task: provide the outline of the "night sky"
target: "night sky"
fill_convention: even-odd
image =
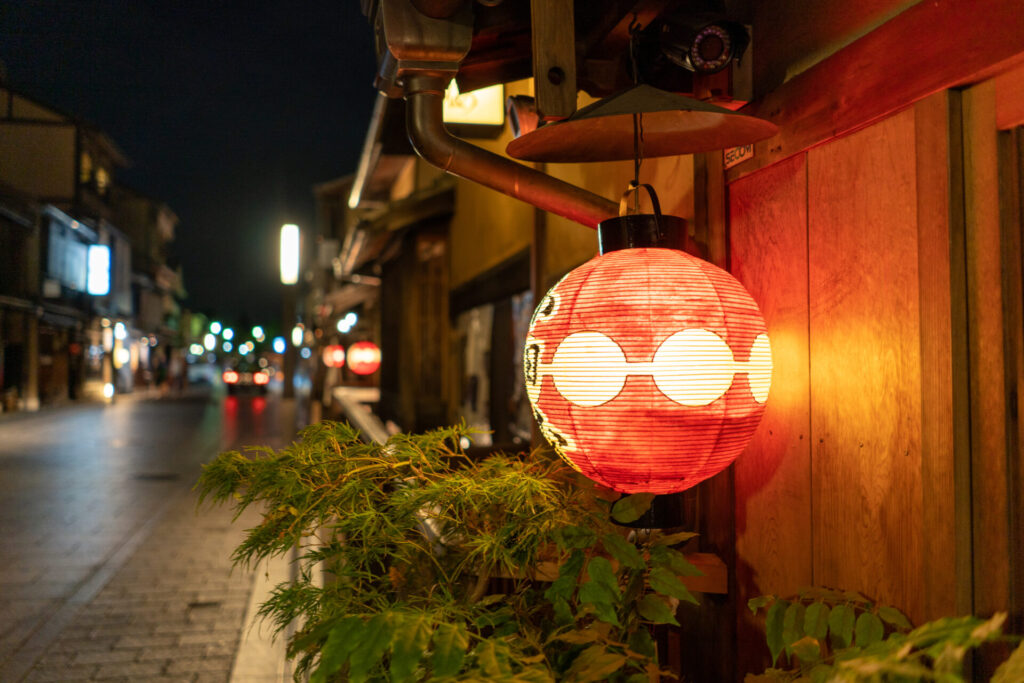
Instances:
[[[313,227],[315,212],[311,186],[355,171],[375,95],[372,84],[376,66],[371,29],[356,0],[306,0],[234,2],[166,0],[1,0],[0,5],[0,56],[13,88],[98,126],[126,153],[133,166],[118,172],[117,180],[169,205],[180,218],[173,250],[183,266],[189,307],[237,323],[246,314],[250,323],[276,324],[281,311],[277,256],[278,229],[285,221]]]

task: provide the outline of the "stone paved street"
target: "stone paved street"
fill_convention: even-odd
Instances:
[[[231,569],[230,550],[242,540],[244,529],[256,524],[256,513],[250,510],[233,525],[228,509],[205,507],[197,516],[193,494],[180,495],[150,536],[93,600],[82,608],[30,672],[27,681],[153,680],[226,682],[229,678],[242,627],[254,574]]]
[[[0,418],[0,682],[27,681],[280,681],[280,662],[242,657],[246,666],[236,667],[239,649],[259,636],[246,622],[257,571],[231,568],[231,554],[259,513],[252,509],[233,523],[230,509],[206,505],[198,511],[193,486],[202,464],[220,451],[254,443],[280,447],[290,438],[296,424],[294,406],[275,397],[224,397],[203,394],[160,400],[128,399],[112,406],[88,405]],[[279,647],[268,656],[280,659]]]

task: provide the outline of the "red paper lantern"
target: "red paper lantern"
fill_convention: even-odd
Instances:
[[[345,351],[343,346],[334,344],[325,347],[323,353],[323,361],[326,366],[333,368],[340,368],[344,366],[346,356]]]
[[[542,433],[569,464],[594,481],[621,492],[666,494],[685,490],[726,468],[746,446],[763,414],[771,379],[771,354],[765,325],[757,305],[738,281],[718,267],[676,249],[635,248],[613,251],[597,257],[569,273],[543,297],[531,321],[524,357],[527,391]]]
[[[368,341],[360,341],[349,346],[348,353],[348,359],[349,369],[354,373],[358,375],[368,375],[374,372],[380,367],[381,359],[381,353],[379,347],[373,343]]]

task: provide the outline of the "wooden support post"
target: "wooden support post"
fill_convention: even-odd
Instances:
[[[534,83],[537,108],[542,121],[565,119],[576,110],[576,66],[573,0],[531,0],[531,23]]]

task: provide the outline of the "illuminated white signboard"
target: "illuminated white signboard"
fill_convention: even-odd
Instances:
[[[110,272],[111,268],[110,249],[107,245],[92,245],[88,246],[87,287],[88,294],[99,296],[107,295],[110,291]]]
[[[499,84],[460,94],[454,79],[446,91],[443,103],[443,119],[445,123],[488,125],[503,125],[505,112],[504,105],[504,92],[503,85]]]

